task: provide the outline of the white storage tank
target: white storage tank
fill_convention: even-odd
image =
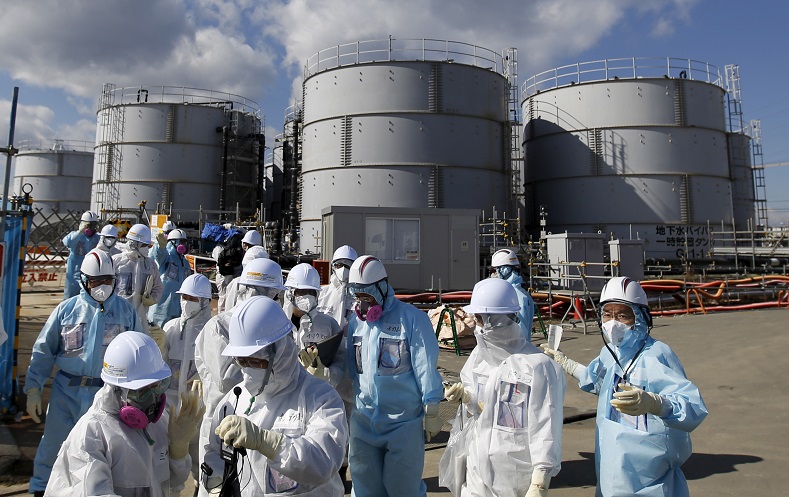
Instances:
[[[525,169],[527,204],[536,213],[542,205],[548,213],[548,231],[602,233],[608,238],[644,240],[647,257],[703,259],[709,246],[707,223],[732,225],[732,183],[727,146],[723,83],[719,69],[703,62],[675,58],[645,59],[631,58],[589,62],[559,68],[536,75],[525,83],[523,104]],[[534,213],[529,213],[533,227],[537,225]]]
[[[240,96],[211,90],[163,86],[146,86],[117,88],[109,84],[104,87],[98,112],[96,148],[93,177],[93,209],[99,211],[135,208],[145,199],[149,213],[161,204],[168,212],[172,208],[176,219],[183,221],[196,221],[199,210],[235,210],[238,202],[242,214],[252,213],[258,206],[262,182],[257,174],[263,170],[263,140],[260,108],[255,102]]]
[[[42,218],[49,218],[53,211],[65,215],[69,210],[81,213],[90,208],[91,196],[91,180],[94,160],[93,143],[81,141],[55,139],[50,141],[25,141],[18,144],[19,153],[14,157],[15,170],[11,192],[22,195],[22,186],[29,183],[32,187],[33,207]]]
[[[463,43],[434,40],[398,40],[390,38],[333,47],[320,52],[307,61],[303,86],[303,129],[300,213],[301,247],[312,248],[321,237],[321,210],[332,205],[417,208],[465,208],[506,210],[508,199],[509,136],[507,117],[507,78],[503,75],[502,56],[495,52]]]

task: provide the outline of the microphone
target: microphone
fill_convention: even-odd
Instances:
[[[242,390],[240,386],[236,386],[235,388],[234,386],[233,392],[236,397],[236,402],[234,408],[234,414],[235,414]]]

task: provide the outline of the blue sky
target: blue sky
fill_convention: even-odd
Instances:
[[[104,82],[119,86],[164,85],[195,87],[237,94],[260,103],[265,116],[268,144],[281,130],[285,108],[300,94],[301,72],[306,59],[318,51],[339,44],[387,37],[444,39],[468,43],[499,51],[511,46],[518,48],[520,81],[545,70],[577,62],[626,57],[675,57],[704,61],[723,69],[726,64],[739,64],[744,120],[761,119],[765,164],[789,162],[789,92],[789,63],[783,57],[789,8],[782,2],[713,0],[441,0],[163,0],[3,0],[4,23],[0,38],[0,142],[7,143],[12,88],[20,87],[15,141],[61,139],[95,141],[96,106]],[[768,206],[771,226],[789,222],[789,166],[766,168]]]

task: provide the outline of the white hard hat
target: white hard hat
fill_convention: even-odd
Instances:
[[[220,354],[224,356],[237,357],[248,357],[289,334],[293,326],[279,304],[267,297],[261,296],[251,296],[233,309],[229,327],[229,343]]]
[[[128,231],[126,236],[127,240],[136,241],[145,244],[151,244],[151,232],[149,227],[145,225],[141,224],[134,224]]]
[[[136,390],[171,376],[171,371],[169,367],[163,360],[159,347],[151,337],[143,333],[134,331],[126,331],[118,335],[110,342],[104,355],[103,366],[101,376],[105,383],[134,390]]]
[[[246,266],[250,262],[255,259],[262,258],[269,258],[269,254],[264,247],[259,245],[256,245],[249,248],[244,254],[242,261],[242,266]]]
[[[185,278],[180,288],[176,293],[189,295],[194,297],[205,298],[212,298],[212,289],[210,280],[202,274],[193,274]]]
[[[601,306],[610,302],[615,302],[629,304],[633,304],[639,306],[648,307],[647,295],[639,283],[627,277],[614,277],[607,282],[601,291],[600,302]]]
[[[268,258],[257,258],[248,263],[243,269],[242,274],[239,278],[239,283],[247,285],[263,287],[275,288],[279,290],[284,290],[285,288],[282,283],[282,271],[280,265]]]
[[[332,257],[332,262],[342,259],[347,259],[352,262],[358,257],[357,253],[350,245],[344,245],[336,249]]]
[[[248,230],[242,239],[242,243],[246,243],[253,246],[262,244],[262,238],[260,233],[256,230]]]
[[[80,272],[84,275],[89,277],[104,276],[115,276],[115,269],[111,258],[108,253],[102,250],[93,249],[86,254],[80,267]]]
[[[111,237],[116,238],[118,237],[118,233],[117,229],[114,225],[108,224],[103,227],[100,232],[100,235],[104,237]]]
[[[291,269],[285,282],[285,287],[296,289],[309,289],[320,290],[320,276],[316,269],[312,265],[305,263],[300,263]]]
[[[182,239],[187,239],[186,233],[182,230],[180,229],[172,229],[168,235],[167,236],[167,240]]]
[[[494,253],[492,257],[492,267],[509,266],[520,266],[520,262],[515,252],[510,249],[501,249]]]
[[[83,222],[98,222],[99,220],[98,216],[95,212],[89,211],[85,211],[82,215],[80,220]]]
[[[175,223],[169,220],[168,220],[163,223],[162,227],[162,231],[167,232],[171,231],[176,228],[176,227]]]
[[[357,258],[350,267],[349,276],[349,284],[373,284],[387,278],[387,272],[382,262],[378,259],[369,255],[364,255]]]
[[[489,278],[480,281],[475,284],[472,294],[470,305],[464,306],[462,309],[468,313],[479,314],[505,314],[516,313],[520,311],[520,305],[517,294],[514,288],[511,284],[504,280],[496,278]]]

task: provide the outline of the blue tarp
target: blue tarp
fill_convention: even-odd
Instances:
[[[221,225],[210,223],[206,223],[204,226],[201,234],[201,238],[220,243],[225,241],[232,236],[236,234],[244,234],[243,230],[236,228],[225,228]]]
[[[3,264],[2,291],[2,320],[4,329],[8,336],[7,341],[0,346],[0,408],[4,411],[10,407],[14,400],[14,391],[19,392],[15,384],[18,380],[13,378],[14,344],[17,333],[16,312],[18,291],[17,287],[20,267],[19,249],[22,245],[22,217],[9,214],[7,218],[5,236],[5,255]]]

